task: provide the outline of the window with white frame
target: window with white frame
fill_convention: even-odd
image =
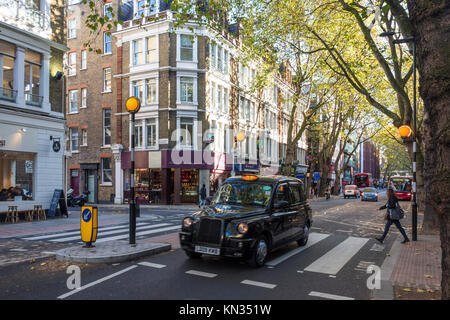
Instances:
[[[87,146],[87,128],[86,130],[85,128],[81,130],[82,134],[82,144],[80,145],[84,146]]]
[[[134,135],[135,141],[135,147],[138,148],[142,148],[144,147],[143,140],[143,134],[144,124],[144,120],[137,120],[135,123],[135,131]]]
[[[107,17],[110,21],[112,18],[112,3],[107,3],[105,4],[104,5],[104,9],[103,14],[105,18]]]
[[[245,99],[242,97],[240,97],[239,102],[239,119],[244,119],[245,115],[244,111],[245,112],[244,108],[246,107],[244,107]]]
[[[223,111],[223,107],[222,86],[218,85],[217,88],[217,111]]]
[[[223,72],[223,48],[220,46],[218,46],[217,49],[217,69],[222,72]]]
[[[183,103],[193,103],[194,101],[194,78],[190,77],[180,77],[180,101]]]
[[[102,176],[101,183],[104,184],[111,184],[112,182],[112,175],[111,158],[109,157],[103,157],[105,158],[101,158],[101,173],[102,171],[101,178]]]
[[[103,91],[106,92],[110,92],[112,91],[112,87],[111,68],[104,68],[103,71],[103,77],[104,81],[103,86]]]
[[[211,67],[216,67],[216,61],[217,51],[217,47],[216,43],[211,42],[211,48],[210,59],[210,63]]]
[[[74,113],[78,112],[78,90],[69,90],[69,113]]]
[[[109,31],[105,31],[107,32],[104,32],[103,43],[103,53],[106,54],[112,53],[111,37],[111,33]]]
[[[229,95],[228,88],[224,88],[223,101],[223,112],[226,114],[228,114],[229,110]]]
[[[146,49],[145,47],[146,53],[146,63],[150,63],[157,62],[157,38],[156,36],[146,37]]]
[[[87,69],[87,50],[81,50],[81,68],[82,70]]]
[[[145,80],[146,90],[146,103],[149,104],[157,103],[157,79],[153,78],[154,79],[147,79]]]
[[[180,35],[180,59],[183,61],[193,61],[194,59],[194,53],[193,48],[194,40],[191,36],[187,35]]]
[[[214,110],[216,102],[215,98],[216,94],[215,89],[216,86],[214,82],[211,82],[210,91],[210,110]]]
[[[193,143],[194,133],[193,131],[194,127],[193,118],[181,117],[183,118],[180,118],[179,136],[180,142],[179,140],[179,145],[182,147],[193,147]]]
[[[68,39],[76,38],[76,34],[77,28],[76,19],[69,19],[68,22]]]
[[[73,76],[76,75],[76,54],[77,56],[76,52],[72,52],[68,54],[68,74],[69,76]]]
[[[158,138],[157,129],[157,119],[155,118],[148,118],[150,119],[146,119],[146,140],[147,148],[152,148],[157,147],[157,136]]]
[[[250,105],[250,101],[246,99],[245,102],[245,117],[247,121],[250,121],[251,120],[250,115],[251,117]]]
[[[103,145],[105,146],[109,146],[111,143],[111,109],[103,109]]]
[[[81,91],[81,104],[80,108],[86,108],[87,106],[87,88],[82,88]]]
[[[132,91],[134,96],[139,98],[141,102],[142,101],[145,101],[144,92],[145,94],[145,87],[144,89],[145,84],[145,80],[141,79],[143,80],[137,80],[132,82]]]
[[[252,123],[256,122],[256,114],[255,103],[253,102],[251,102],[250,110],[251,114],[250,115],[250,119]]]
[[[144,44],[144,39],[138,39],[132,41],[133,55],[133,65],[139,65],[144,64],[145,59],[144,54],[144,48],[145,42]]]
[[[139,18],[141,17],[145,17],[152,14],[156,13],[156,0],[138,0],[136,4],[136,12],[135,16]]]
[[[78,146],[79,148],[78,141],[78,129],[77,127],[73,127],[69,129],[70,139],[70,149],[73,153],[73,151],[78,151]]]
[[[228,50],[224,49],[224,55],[223,68],[223,72],[226,74],[228,74],[229,70],[229,54]]]

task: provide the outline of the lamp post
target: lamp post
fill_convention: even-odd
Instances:
[[[135,161],[134,157],[135,141],[135,115],[139,110],[141,104],[139,98],[132,96],[126,102],[126,107],[127,111],[131,114],[131,166],[130,170],[131,174],[130,195],[130,203],[129,228],[129,245],[136,245],[136,213],[135,190],[134,184],[135,182],[134,176],[135,170]]]
[[[417,242],[417,205],[416,182],[416,165],[417,143],[417,125],[416,121],[417,117],[416,102],[416,45],[414,37],[410,37],[402,39],[397,39],[393,40],[394,44],[408,43],[412,43],[413,59],[413,131],[413,159],[412,164],[413,172],[412,193],[413,191],[412,208],[412,240]],[[392,31],[388,31],[380,34],[380,36],[385,37],[392,36],[397,33]],[[408,138],[412,135],[411,131],[408,136],[401,138]],[[405,130],[403,134],[408,134],[407,129],[403,129]],[[399,129],[399,133],[401,134],[400,129],[406,126],[401,126]]]

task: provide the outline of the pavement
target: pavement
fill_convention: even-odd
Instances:
[[[414,300],[434,299],[438,296],[441,289],[441,248],[439,235],[423,235],[419,234],[416,241],[411,241],[405,244],[401,244],[402,236],[398,236],[384,262],[381,267],[381,288],[373,290],[373,299],[378,300],[393,300],[404,299],[405,295]]]

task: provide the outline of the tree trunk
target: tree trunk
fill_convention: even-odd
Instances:
[[[288,142],[286,149],[286,154],[285,163],[283,171],[283,174],[286,176],[291,176],[292,166],[295,156],[295,147],[294,143],[290,142],[291,143]]]
[[[450,98],[450,2],[446,0],[409,0],[407,2],[417,47],[418,68],[420,76],[420,84],[419,91],[424,103],[424,142],[425,146],[424,173],[424,184],[426,191],[426,204],[438,215],[440,226],[440,234],[442,253],[442,278],[441,287],[443,300],[450,300],[450,160],[450,109],[448,105]]]
[[[335,176],[334,191],[334,195],[338,195],[340,194],[341,182],[340,178],[342,171],[343,170],[339,170],[335,169]]]

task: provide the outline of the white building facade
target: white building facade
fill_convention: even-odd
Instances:
[[[0,212],[7,211],[9,205],[17,205],[19,211],[32,209],[37,204],[42,205],[43,209],[48,209],[55,189],[63,189],[64,177],[64,147],[65,123],[63,109],[58,110],[52,109],[50,91],[51,81],[62,81],[52,78],[57,71],[63,72],[62,68],[51,70],[52,53],[57,52],[63,53],[67,48],[50,40],[52,31],[50,23],[50,0],[45,0],[30,2],[11,0],[0,0],[0,169]],[[63,96],[60,92],[59,104],[64,105]]]

